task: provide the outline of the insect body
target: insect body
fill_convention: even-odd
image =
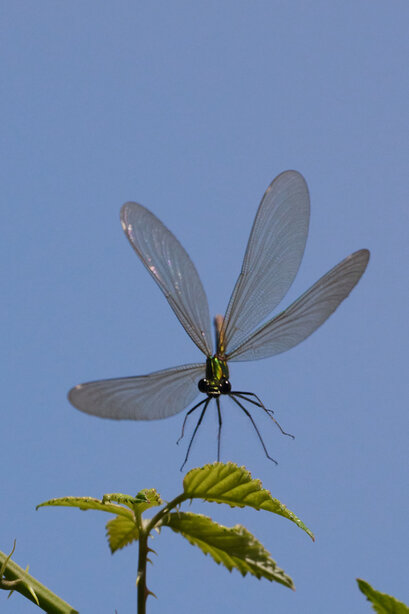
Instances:
[[[207,357],[205,377],[198,382],[198,387],[199,391],[206,394],[207,398],[203,399],[188,411],[185,417],[182,428],[182,432],[178,442],[183,438],[185,426],[187,419],[191,413],[203,405],[203,408],[189,443],[184,461],[181,470],[187,461],[192,444],[194,439],[211,399],[215,398],[216,402],[219,422],[218,443],[218,460],[220,457],[220,439],[222,424],[222,419],[219,399],[220,395],[227,395],[234,401],[247,416],[250,420],[264,449],[266,456],[275,463],[278,463],[269,454],[259,430],[251,415],[241,402],[243,400],[263,409],[266,413],[278,426],[283,434],[293,436],[283,430],[273,416],[273,411],[265,407],[258,397],[255,393],[240,391],[233,391],[229,379],[229,371],[227,362],[225,358],[220,357],[222,349],[220,345],[220,333],[223,320],[222,316],[216,316],[214,321],[216,332],[216,342],[217,352],[213,357]]]
[[[231,391],[231,385],[229,379],[229,371],[226,360],[218,358],[217,355],[211,357],[206,360],[206,376],[198,382],[198,387],[199,391],[205,393],[210,397],[218,397],[222,394],[229,394]]]
[[[284,352],[301,342],[319,327],[348,295],[365,271],[369,258],[369,251],[364,249],[351,254],[327,273],[287,308],[271,319],[264,321],[280,302],[294,280],[303,256],[309,225],[309,194],[304,178],[295,171],[286,171],[277,177],[267,189],[260,204],[250,235],[242,267],[224,316],[215,318],[216,352],[213,352],[208,302],[200,278],[190,258],[175,236],[146,208],[136,203],[126,203],[121,210],[121,221],[124,231],[132,246],[163,292],[171,307],[189,336],[206,357],[206,362],[183,365],[141,376],[103,380],[79,385],[70,390],[68,398],[77,409],[101,417],[115,419],[149,420],[169,417],[183,410],[194,400],[199,391],[207,395],[187,412],[182,429],[183,435],[187,417],[198,408],[202,409],[187,450],[186,461],[193,441],[210,401],[215,398],[219,421],[218,460],[220,456],[220,436],[222,421],[219,396],[228,395],[251,420],[267,456],[271,459],[257,427],[245,403],[262,408],[276,423],[272,410],[267,409],[256,394],[232,390],[229,378],[228,362],[256,360]]]

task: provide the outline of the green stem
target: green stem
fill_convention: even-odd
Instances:
[[[182,493],[166,504],[166,506],[159,511],[147,524],[145,530],[148,535],[151,531],[169,511],[177,506],[188,498],[184,493]]]
[[[146,614],[146,602],[148,595],[153,593],[148,590],[146,582],[146,573],[147,557],[149,549],[148,546],[148,539],[151,532],[160,522],[167,513],[186,499],[186,495],[183,493],[166,504],[151,520],[150,519],[144,527],[141,521],[139,528],[139,546],[138,565],[137,586],[138,590],[137,599],[137,610],[138,614]]]
[[[145,614],[146,610],[147,589],[146,584],[146,575],[147,553],[148,549],[147,544],[148,535],[145,532],[141,531],[139,537],[139,549],[138,564],[137,587],[137,610],[138,614]]]
[[[61,599],[13,561],[9,559],[2,578],[0,578],[0,588],[17,591],[25,597],[33,602],[49,614],[78,614],[77,610]],[[0,551],[0,568],[9,556]],[[29,588],[32,588],[38,600],[38,604]]]

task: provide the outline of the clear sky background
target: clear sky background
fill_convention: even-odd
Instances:
[[[267,185],[280,172],[293,167],[304,175],[311,191],[312,215],[306,253],[297,278],[280,307],[286,306],[346,255],[362,247],[372,250],[369,268],[356,289],[329,321],[304,343],[285,354],[263,361],[231,365],[233,387],[257,392],[296,439],[285,438],[261,414],[256,416],[277,467],[267,460],[247,419],[227,400],[223,405],[222,458],[244,466],[303,520],[316,534],[316,544],[293,524],[269,513],[196,503],[191,508],[230,526],[241,522],[261,540],[277,562],[295,581],[296,591],[227,571],[167,529],[153,543],[158,554],[149,570],[148,585],[159,597],[148,601],[149,613],[206,612],[357,613],[371,611],[354,582],[357,576],[408,603],[407,570],[408,528],[408,203],[408,21],[408,1],[283,1],[65,2],[3,2],[0,19],[2,76],[1,251],[2,271],[2,420],[0,462],[2,469],[1,550],[8,552],[17,538],[15,560],[81,612],[136,612],[136,545],[111,556],[104,538],[106,515],[66,509],[34,509],[39,502],[61,495],[102,496],[105,492],[134,492],[153,486],[168,500],[180,492],[185,446],[176,446],[184,413],[160,422],[115,422],[84,415],[70,406],[65,395],[74,384],[100,378],[141,374],[202,358],[124,237],[119,221],[119,207],[129,199],[148,206],[176,235],[194,260],[209,297],[211,314],[223,312],[237,276],[256,209]],[[199,433],[187,469],[216,460],[217,418],[213,408]],[[32,612],[34,607],[17,595],[6,601],[6,593],[0,595],[1,612]]]

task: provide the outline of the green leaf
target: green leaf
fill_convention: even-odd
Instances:
[[[84,510],[92,509],[122,515],[126,517],[133,517],[132,512],[142,514],[145,510],[163,503],[160,496],[155,489],[143,489],[134,497],[130,495],[118,493],[105,494],[101,500],[91,497],[77,497],[71,496],[51,499],[38,505],[36,509],[45,506],[56,506],[75,507]],[[128,507],[131,511],[126,510],[123,506]]]
[[[134,520],[132,520],[123,516],[117,516],[108,522],[106,526],[109,545],[111,552],[113,553],[117,550],[122,548],[131,543],[139,539],[139,532]]]
[[[113,503],[105,503],[101,500],[90,497],[78,497],[68,496],[70,497],[56,498],[40,503],[36,508],[37,509],[44,506],[53,506],[74,507],[83,510],[97,510],[112,513],[130,518],[134,517],[133,513],[129,510],[120,505]]]
[[[189,498],[201,498],[209,501],[242,507],[248,506],[258,510],[262,509],[282,516],[290,520],[303,530],[315,541],[314,535],[296,515],[277,499],[273,498],[268,490],[263,489],[260,480],[252,479],[251,474],[243,467],[239,467],[233,463],[221,463],[217,462],[203,467],[194,469],[187,473],[183,482],[185,495]]]
[[[139,492],[137,496],[145,497],[146,502],[142,502],[138,504],[137,508],[133,508],[140,514],[141,514],[146,510],[153,507],[163,504],[163,502],[158,492],[153,488],[149,489],[144,489]]]
[[[157,506],[163,503],[162,499],[155,489],[143,489],[134,497],[124,494],[119,493],[105,494],[102,500],[103,503],[110,502],[112,501],[126,506],[136,513],[141,514],[146,510],[152,507]]]
[[[269,580],[278,582],[290,588],[294,588],[292,579],[279,568],[260,542],[244,527],[239,525],[229,528],[215,522],[210,518],[204,515],[187,512],[169,513],[162,522],[174,531],[181,534],[193,545],[197,546],[206,554],[210,554],[217,564],[221,563],[230,571],[235,568],[244,576],[249,573],[259,578],[263,577]]]
[[[368,583],[361,579],[357,579],[358,586],[362,593],[366,596],[368,601],[370,601],[375,612],[379,614],[409,614],[409,607],[387,594],[377,591]]]
[[[143,494],[139,493],[134,497],[130,495],[119,493],[111,493],[109,494],[105,494],[102,499],[102,503],[113,502],[129,507],[133,511],[135,505],[148,502],[147,498]]]

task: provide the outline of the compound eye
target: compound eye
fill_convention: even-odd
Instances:
[[[229,394],[231,391],[231,384],[229,380],[223,380],[221,384],[220,389],[221,394]]]
[[[198,388],[200,392],[206,393],[208,389],[208,381],[205,379],[201,379],[198,383]]]

